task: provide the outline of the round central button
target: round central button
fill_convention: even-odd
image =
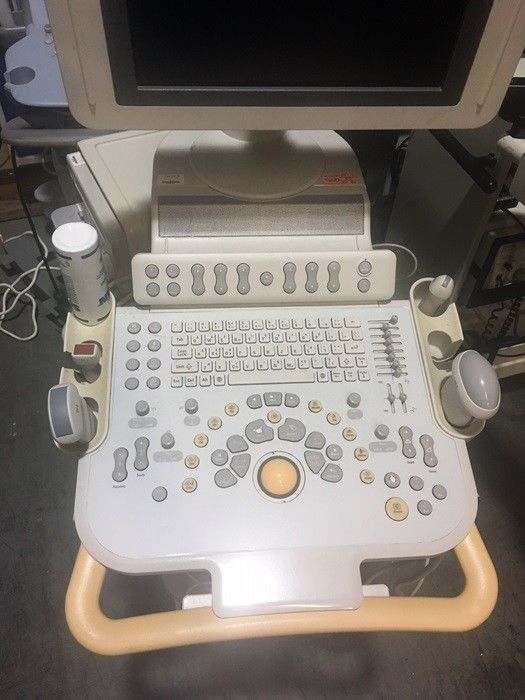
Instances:
[[[283,457],[272,457],[262,464],[258,473],[258,481],[261,488],[267,495],[276,498],[285,498],[292,495],[298,487],[300,482],[300,474],[296,465],[290,460]]]

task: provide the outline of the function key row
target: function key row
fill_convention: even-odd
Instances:
[[[296,330],[307,329],[340,329],[344,328],[355,329],[361,328],[361,320],[348,317],[321,318],[313,317],[302,318],[260,319],[227,320],[175,321],[171,324],[172,333],[179,333],[184,331],[190,333],[197,332],[220,331],[224,330],[228,331],[269,330],[287,330],[292,329]]]

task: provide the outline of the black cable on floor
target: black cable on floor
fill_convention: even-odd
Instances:
[[[23,194],[20,179],[20,173],[16,155],[15,148],[10,146],[15,183],[19,198],[26,218],[28,222],[34,239],[47,272],[50,280],[55,290],[56,294],[60,296],[61,292],[53,276],[43,247],[39,239],[33,219],[31,215]]]

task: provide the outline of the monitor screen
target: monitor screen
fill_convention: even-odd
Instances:
[[[341,106],[350,105],[452,105],[459,101],[492,4],[489,0],[436,0],[432,2],[377,0],[372,2],[352,1],[311,5],[303,2],[257,2],[238,7],[227,3],[178,0],[162,3],[147,3],[142,0],[102,0],[102,9],[116,100],[121,105]]]

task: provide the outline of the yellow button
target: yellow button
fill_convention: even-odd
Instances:
[[[367,449],[362,447],[359,447],[354,450],[354,456],[360,461],[364,461],[368,458],[369,454]]]
[[[215,430],[219,429],[222,425],[222,421],[220,417],[216,416],[211,416],[208,421],[207,424],[210,429]]]
[[[397,521],[403,521],[407,517],[409,513],[409,509],[407,503],[403,499],[399,498],[390,498],[385,505],[385,509],[387,514],[392,520]]]
[[[189,478],[184,479],[182,483],[182,487],[185,492],[190,493],[196,490],[197,486],[197,480],[191,477],[187,477]]]
[[[355,429],[351,427],[347,427],[343,430],[342,434],[345,440],[350,441],[352,441],[356,439],[357,435],[357,433]]]
[[[199,457],[197,455],[193,454],[188,454],[184,460],[186,467],[191,469],[195,468],[199,465],[200,461]]]
[[[327,414],[327,421],[332,425],[336,425],[340,423],[341,419],[341,418],[340,414],[334,411],[332,411]]]
[[[277,410],[272,410],[267,413],[267,418],[270,423],[277,423],[281,421],[281,413]]]
[[[234,416],[238,413],[239,409],[238,405],[234,402],[230,402],[225,405],[224,410],[225,414],[229,416]]]
[[[206,434],[202,433],[198,434],[194,437],[194,444],[198,447],[205,447],[208,443],[208,438]]]
[[[367,484],[371,484],[375,480],[375,476],[373,472],[371,470],[365,469],[360,472],[360,478],[363,483]]]
[[[258,476],[259,484],[265,493],[276,498],[284,498],[293,494],[299,485],[300,475],[298,469],[295,464],[286,458],[280,457],[275,457],[269,459],[263,463],[259,470]]]
[[[309,401],[308,407],[310,411],[316,413],[321,411],[322,407],[322,405],[320,401],[316,399]]]

